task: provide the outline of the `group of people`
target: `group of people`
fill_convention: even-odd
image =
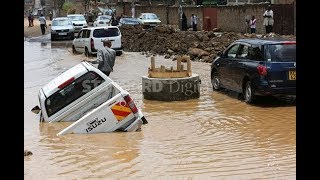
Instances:
[[[193,31],[197,31],[197,16],[193,14],[192,13],[190,21],[190,25],[193,29]],[[188,25],[187,18],[184,12],[182,14],[182,31],[186,31],[188,29]]]
[[[30,12],[28,16],[29,27],[33,27],[34,26],[33,21],[34,21],[34,17],[32,13]]]
[[[267,34],[273,32],[274,19],[273,18],[273,12],[270,5],[269,5],[263,15],[264,19],[263,24],[265,26],[265,30]],[[256,16],[252,16],[248,23],[248,26],[250,27],[250,31],[251,35],[252,33],[256,33],[256,21],[257,21],[255,17]]]

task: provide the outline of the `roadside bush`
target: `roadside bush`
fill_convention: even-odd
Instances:
[[[72,11],[75,11],[74,4],[71,2],[65,2],[62,7],[62,10],[66,12],[68,14],[72,14]]]

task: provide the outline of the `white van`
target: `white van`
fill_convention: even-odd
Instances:
[[[102,48],[103,46],[102,40],[106,39],[106,38],[110,40],[112,44],[111,48],[115,50],[117,55],[121,55],[122,53],[121,33],[118,27],[116,26],[105,26],[103,27],[95,27],[83,28],[78,34],[73,41],[73,43],[72,47],[73,53],[85,53],[86,56],[90,56],[93,54],[97,54],[97,49]]]
[[[98,69],[87,62],[83,62],[68,70],[48,83],[48,84],[41,88],[38,95],[40,107],[37,106],[32,109],[33,112],[38,113],[40,112],[40,121],[48,122],[69,121],[76,121],[58,134],[75,133],[86,133],[109,132],[117,130],[130,131],[135,131],[139,129],[142,124],[146,124],[147,122],[142,113],[136,106],[133,100],[130,96],[128,92],[124,90],[107,76]]]

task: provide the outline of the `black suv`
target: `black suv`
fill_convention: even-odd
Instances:
[[[224,88],[241,93],[244,95],[245,102],[250,103],[254,101],[257,95],[263,96],[270,95],[296,95],[296,41],[280,40],[254,39],[241,39],[234,42],[212,62],[211,71],[211,80],[214,90],[219,90],[220,88]]]

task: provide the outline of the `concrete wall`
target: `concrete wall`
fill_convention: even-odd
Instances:
[[[223,30],[224,31],[242,32],[246,32],[246,18],[250,18],[253,14],[257,20],[256,27],[256,32],[257,34],[264,33],[265,29],[263,25],[263,14],[266,9],[266,5],[260,5],[256,4],[258,5],[250,5],[228,6],[222,6],[218,8],[217,19],[217,26]]]
[[[137,17],[142,13],[153,13],[157,14],[163,24],[168,24],[177,25],[179,24],[179,20],[178,7],[174,6],[172,6],[168,7],[164,5],[152,6],[141,6],[137,5],[135,8],[135,17]],[[202,8],[199,8],[195,6],[191,6],[187,7],[183,7],[183,10],[187,18],[188,24],[189,26],[191,15],[193,14],[197,15],[198,19],[198,23],[197,21],[198,26],[198,30],[202,30],[203,26],[203,15]],[[123,6],[117,6],[116,8],[117,12],[117,16],[124,12],[128,12],[123,14],[126,14],[124,15],[131,16],[131,10],[129,5],[125,5],[125,11],[123,11]]]
[[[224,31],[240,32],[244,33],[249,32],[246,23],[245,19],[250,19],[253,14],[257,18],[256,33],[261,34],[265,33],[265,28],[263,25],[263,14],[266,9],[267,4],[246,4],[248,5],[228,6],[224,6],[212,7],[212,11],[215,13],[211,13],[210,7],[199,7],[191,6],[183,7],[183,11],[184,11],[187,17],[188,25],[190,24],[190,18],[192,13],[198,16],[198,30],[208,29],[207,26],[203,27],[204,15],[210,17],[212,21],[210,21],[212,28],[216,27],[220,28]],[[276,33],[283,34],[294,34],[294,23],[295,15],[293,7],[293,4],[274,4],[273,7],[275,21],[274,30]],[[157,14],[162,22],[162,24],[167,24],[178,25],[179,21],[178,8],[177,6],[171,6],[169,7],[161,5],[156,6],[136,6],[135,14],[137,18],[140,13],[149,12]],[[124,12],[124,15],[131,16],[131,8],[129,3],[125,5],[124,9],[122,5],[115,6],[117,11],[117,16]]]

